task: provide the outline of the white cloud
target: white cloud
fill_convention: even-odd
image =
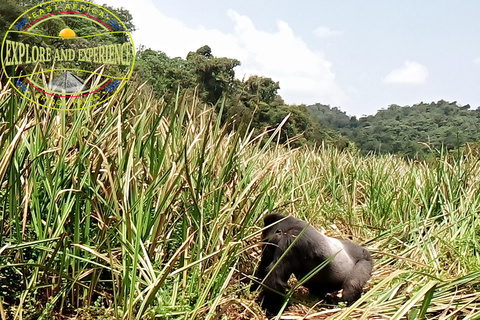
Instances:
[[[105,3],[116,8],[123,7],[129,10],[133,17],[133,21],[138,30],[132,33],[136,49],[142,44],[147,48],[163,51],[169,56],[186,58],[188,52],[193,51],[207,44],[211,47],[214,55],[223,55],[229,57],[236,58],[241,52],[232,36],[213,29],[207,29],[203,27],[199,27],[195,29],[190,28],[181,21],[167,16],[157,9],[151,0],[102,0],[101,3]]]
[[[480,57],[477,58],[473,60],[474,64],[479,65],[480,65]]]
[[[323,26],[317,28],[313,31],[314,35],[320,38],[327,38],[342,35],[343,33],[344,32],[333,30],[330,29],[330,28]]]
[[[401,84],[421,84],[425,83],[428,77],[428,70],[426,67],[419,63],[411,61],[406,61],[402,67],[394,70],[384,78],[384,82],[388,83]]]
[[[287,23],[281,20],[277,22],[277,30],[273,33],[268,33],[257,29],[249,18],[229,9],[228,14],[235,26],[235,37],[238,41],[239,45],[247,54],[246,59],[242,60],[242,65],[237,71],[240,75],[245,74],[247,77],[254,74],[270,77],[276,81],[280,81],[281,89],[280,93],[285,100],[290,103],[313,103],[321,101],[337,105],[342,104],[346,99],[346,95],[336,82],[331,63],[321,53],[310,50],[306,44],[298,37],[294,33]]]
[[[343,105],[346,100],[346,95],[336,82],[331,63],[319,52],[314,52],[297,36],[285,21],[277,21],[277,30],[273,32],[266,32],[257,29],[251,19],[232,10],[228,10],[227,14],[234,25],[234,33],[226,33],[216,29],[208,29],[204,27],[190,28],[180,21],[166,16],[159,11],[150,0],[102,0],[115,7],[123,6],[132,13],[134,22],[139,29],[133,35],[136,46],[142,44],[155,50],[160,50],[173,57],[178,56],[185,58],[189,51],[194,51],[207,43],[212,49],[212,53],[216,56],[223,56],[240,60],[242,65],[236,68],[236,73],[238,78],[248,77],[255,74],[268,77],[280,82],[281,88],[279,92],[287,103],[314,103],[319,102],[336,105]]]

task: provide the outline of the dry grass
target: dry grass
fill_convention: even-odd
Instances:
[[[360,156],[356,150],[339,151],[329,147],[292,149],[274,144],[280,128],[259,137],[228,132],[219,122],[220,105],[214,109],[200,104],[192,92],[165,101],[132,85],[101,108],[69,112],[39,108],[12,94],[7,86],[0,93],[0,282],[2,317],[10,319],[88,319],[104,314],[106,318],[129,319],[264,319],[264,313],[255,302],[256,294],[250,293],[244,274],[253,272],[259,253],[256,248],[262,215],[275,209],[308,221],[329,235],[350,239],[369,248],[376,262],[374,274],[363,297],[351,307],[328,306],[311,299],[300,291],[295,296],[301,303],[293,302],[281,319],[474,319],[480,316],[478,235],[480,227],[476,217],[480,210],[480,164],[475,155],[466,151],[459,155],[442,155],[430,163],[406,161],[396,156]]]

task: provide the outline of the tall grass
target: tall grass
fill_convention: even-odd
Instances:
[[[429,163],[407,161],[395,156],[361,156],[354,150],[339,151],[329,147],[292,149],[275,144],[280,128],[261,137],[228,132],[220,123],[221,103],[215,108],[202,105],[192,93],[178,94],[169,99],[159,99],[145,87],[132,84],[102,107],[69,112],[38,107],[13,94],[7,85],[0,94],[0,316],[15,319],[50,319],[53,315],[78,316],[86,312],[102,312],[118,319],[164,318],[181,319],[262,319],[262,312],[249,292],[245,274],[257,264],[258,252],[255,248],[264,212],[277,209],[307,220],[330,235],[348,237],[370,248],[376,260],[376,270],[367,292],[356,304],[348,308],[304,307],[296,305],[288,310],[290,319],[357,318],[445,318],[460,319],[480,317],[478,234],[480,164],[471,153],[444,155]]]

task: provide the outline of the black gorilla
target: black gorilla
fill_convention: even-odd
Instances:
[[[330,263],[319,271],[303,285],[316,295],[322,295],[343,289],[342,301],[351,303],[360,297],[364,286],[371,276],[373,262],[369,252],[360,246],[349,241],[332,238],[324,235],[305,222],[292,217],[286,217],[280,214],[275,213],[265,216],[264,223],[267,227],[262,234],[264,243],[262,257],[255,276],[264,282],[265,289],[262,294],[263,298],[262,306],[270,313],[277,314],[284,302],[283,297],[267,288],[284,293],[290,288],[287,282],[292,272],[299,281],[319,265],[330,257],[337,254]],[[305,227],[305,231],[278,264],[276,263]],[[251,290],[255,290],[258,284],[254,284]],[[271,271],[275,264],[278,265]],[[264,278],[269,274],[268,278]]]

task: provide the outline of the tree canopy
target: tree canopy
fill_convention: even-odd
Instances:
[[[378,154],[392,153],[410,157],[425,157],[433,151],[442,149],[451,150],[459,147],[468,142],[477,142],[480,129],[480,110],[470,110],[470,105],[461,106],[455,102],[440,101],[431,103],[421,103],[411,106],[392,105],[377,112],[377,114],[360,118],[350,117],[336,108],[318,104],[310,106],[307,108],[323,125],[341,132],[357,145],[365,153],[372,152]]]
[[[290,145],[297,146],[308,144],[320,144],[324,142],[343,148],[348,145],[347,140],[334,131],[323,126],[309,113],[305,105],[287,105],[279,95],[280,84],[270,78],[253,75],[244,81],[235,78],[235,67],[240,66],[240,61],[224,57],[216,57],[209,46],[205,45],[194,51],[188,53],[186,60],[179,57],[170,58],[163,52],[142,48],[138,51],[135,69],[139,76],[150,83],[160,95],[169,95],[181,90],[196,90],[197,94],[205,103],[217,106],[217,110],[223,107],[222,120],[231,130],[238,130],[242,131],[254,129],[258,133],[277,127],[288,115],[289,118],[284,125],[281,135],[281,143],[294,138]]]

